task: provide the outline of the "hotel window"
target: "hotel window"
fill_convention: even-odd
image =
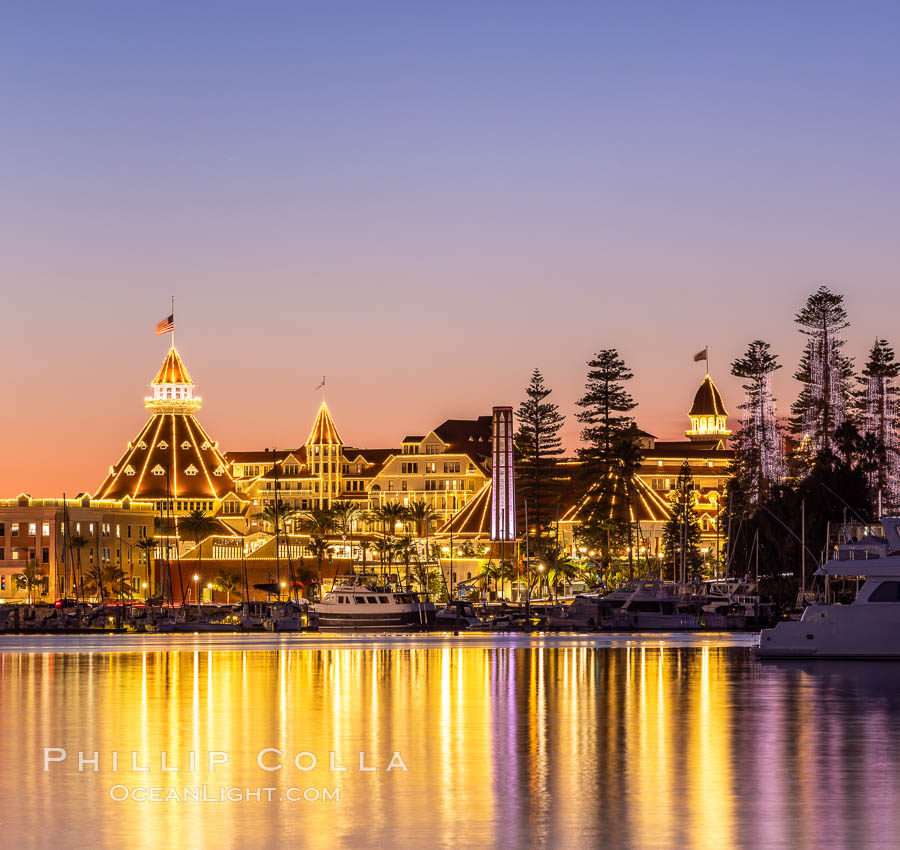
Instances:
[[[408,488],[406,479],[405,481],[404,479],[401,484],[401,490],[405,492]]]
[[[28,536],[32,537],[36,536],[37,532],[36,527],[36,523],[29,523],[28,528]]]
[[[391,491],[393,490],[393,484],[394,484],[393,480],[389,480],[388,483],[388,490]]]
[[[42,564],[49,564],[50,557],[49,552],[49,547],[42,547]]]
[[[11,523],[11,528],[10,532],[11,536],[19,536],[19,524],[18,522]]]
[[[5,524],[4,522],[0,522],[0,536],[4,536],[5,534]]]

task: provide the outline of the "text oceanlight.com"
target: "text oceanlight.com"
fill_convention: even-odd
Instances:
[[[212,787],[207,785],[178,787],[174,786],[142,786],[130,787],[120,784],[109,788],[109,796],[114,802],[157,803],[305,803],[340,802],[340,787],[291,787],[285,788],[269,787],[224,786]]]

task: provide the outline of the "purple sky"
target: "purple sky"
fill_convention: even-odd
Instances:
[[[518,403],[533,367],[540,366],[568,418],[567,448],[575,448],[578,429],[572,414],[593,351],[616,346],[634,370],[638,422],[661,437],[678,436],[703,369],[691,356],[708,343],[712,370],[732,413],[741,398],[727,366],[755,336],[770,340],[785,364],[774,387],[783,411],[796,392],[793,374],[802,343],[791,318],[809,292],[823,282],[848,296],[848,352],[861,359],[877,333],[900,345],[898,277],[900,14],[897,4],[547,3],[33,3],[0,12],[0,256],[4,398],[0,410],[0,496],[94,489],[147,416],[141,402],[166,350],[152,330],[177,295],[177,343],[205,401],[200,419],[225,450],[297,445],[306,438],[319,397],[311,390],[327,373],[329,402],[345,442],[367,446],[393,445],[450,417],[477,416],[499,403]]]

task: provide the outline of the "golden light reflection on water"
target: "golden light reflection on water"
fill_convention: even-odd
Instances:
[[[760,667],[743,647],[673,647],[631,640],[622,648],[499,641],[493,646],[407,644],[335,648],[0,654],[0,793],[5,846],[66,846],[73,833],[88,836],[94,847],[284,846],[290,840],[311,847],[356,846],[577,846],[599,842],[638,848],[668,846],[819,846],[837,829],[845,837],[899,834],[896,808],[876,801],[898,799],[900,758],[896,741],[900,672],[882,667],[819,669]],[[206,786],[209,797],[222,788],[276,788],[270,802],[113,802],[109,790],[116,785],[132,788]],[[340,801],[281,802],[278,797],[288,788],[339,789]],[[41,770],[44,747],[65,747],[68,760]],[[99,771],[77,769],[77,752],[99,753]],[[319,762],[304,772],[291,763],[297,753],[313,753]],[[210,751],[228,753],[228,763],[208,770]],[[267,747],[263,763],[284,765],[273,773],[260,769],[256,756]],[[409,769],[386,771],[395,750]],[[830,736],[827,748],[817,737],[817,728]]]

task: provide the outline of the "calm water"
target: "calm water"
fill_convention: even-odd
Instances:
[[[728,636],[665,638],[479,636],[370,639],[366,638],[100,637],[0,638],[0,845],[7,847],[187,848],[196,847],[559,847],[897,847],[900,828],[900,663],[760,663],[751,656],[748,638]],[[78,770],[78,752],[99,754],[97,769]],[[66,749],[67,760],[43,766],[45,748]],[[209,751],[227,753],[228,762],[209,770]],[[244,799],[202,802],[203,785],[208,799],[240,794]],[[176,794],[169,802],[144,798]]]

